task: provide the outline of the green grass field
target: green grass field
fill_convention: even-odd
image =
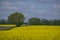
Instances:
[[[21,26],[23,27],[16,27],[10,30],[0,31],[0,40],[60,40],[60,26],[23,26],[25,27]]]

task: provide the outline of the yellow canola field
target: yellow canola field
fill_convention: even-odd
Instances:
[[[10,30],[8,30],[0,31],[0,40],[60,40],[60,26],[23,26],[25,27],[21,26],[23,27],[16,27]]]

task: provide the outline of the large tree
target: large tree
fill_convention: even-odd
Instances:
[[[17,24],[17,26],[21,25],[23,23],[25,18],[23,14],[18,12],[14,12],[16,13],[12,13],[8,18],[8,21],[11,23]]]
[[[40,23],[40,19],[38,18],[31,18],[28,20],[30,25],[39,25]]]

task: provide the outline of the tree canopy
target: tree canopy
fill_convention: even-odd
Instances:
[[[10,23],[21,24],[23,23],[25,18],[23,14],[18,12],[14,12],[16,13],[12,13],[8,18],[8,20]]]
[[[39,25],[40,23],[40,19],[38,18],[30,18],[29,20],[29,24],[32,25]]]

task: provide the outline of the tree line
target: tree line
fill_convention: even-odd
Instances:
[[[18,12],[16,12],[12,13],[10,16],[9,15],[7,20],[3,19],[0,20],[0,24],[16,24],[16,26],[19,26],[24,24],[27,25],[60,25],[60,18],[58,21],[57,19],[51,20],[44,19],[36,18],[33,17],[28,20],[28,23],[24,22],[25,18],[25,17],[22,13]]]

